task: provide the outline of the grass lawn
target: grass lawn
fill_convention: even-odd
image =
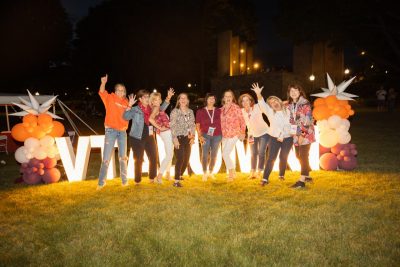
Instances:
[[[148,184],[147,179],[139,186],[121,187],[119,178],[110,181],[102,191],[95,191],[97,181],[93,179],[75,183],[62,182],[50,185],[30,186],[12,183],[18,175],[18,166],[13,162],[12,157],[0,156],[9,163],[0,169],[0,266],[61,266],[244,266],[324,266],[328,265],[357,266],[400,266],[400,151],[398,141],[400,126],[395,114],[377,113],[370,110],[360,110],[352,121],[351,133],[359,151],[359,167],[353,172],[338,172],[316,171],[312,173],[315,181],[304,190],[293,190],[287,187],[295,182],[300,173],[288,172],[284,182],[278,181],[276,171],[272,175],[270,184],[264,188],[259,187],[258,181],[246,180],[246,174],[240,174],[236,182],[227,184],[223,175],[219,175],[216,181],[201,182],[201,177],[195,176],[185,179],[183,188],[172,188],[170,181],[160,185]],[[96,162],[87,175],[95,177],[98,172],[98,155],[93,155],[91,160]]]

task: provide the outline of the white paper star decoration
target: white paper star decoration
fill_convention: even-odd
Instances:
[[[57,96],[55,96],[51,98],[42,104],[40,105],[39,103],[31,93],[27,89],[30,101],[30,102],[20,97],[19,98],[23,104],[13,102],[12,104],[13,104],[23,109],[23,111],[10,114],[10,115],[15,116],[24,116],[28,114],[38,115],[44,113],[49,114],[52,118],[57,119],[64,119],[48,111],[51,107],[51,106],[54,102],[56,100]]]
[[[355,76],[350,79],[346,81],[344,81],[337,86],[334,84],[331,78],[327,72],[328,88],[321,88],[323,92],[322,93],[312,94],[312,96],[314,96],[324,98],[329,96],[330,95],[334,95],[340,100],[354,100],[353,98],[358,96],[356,95],[344,92],[345,90],[351,83],[355,78]]]

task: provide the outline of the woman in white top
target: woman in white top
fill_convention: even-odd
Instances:
[[[264,100],[261,94],[263,87],[259,88],[258,84],[253,84],[252,89],[257,95],[259,105],[267,115],[270,122],[270,140],[268,153],[268,157],[264,171],[263,178],[261,185],[264,186],[269,183],[269,178],[279,151],[280,151],[279,178],[283,181],[287,163],[288,155],[293,144],[293,138],[291,134],[290,113],[288,109],[284,105],[281,99],[275,96],[271,96],[267,99],[268,105]]]
[[[242,113],[247,127],[248,133],[248,143],[250,144],[251,154],[251,170],[249,178],[252,179],[260,177],[263,170],[264,170],[265,166],[266,149],[269,142],[270,136],[268,133],[269,132],[269,128],[268,124],[264,121],[262,114],[263,112],[259,104],[255,104],[254,98],[249,94],[246,93],[241,95],[239,99],[239,103],[242,108]]]

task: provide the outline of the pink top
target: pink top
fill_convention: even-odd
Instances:
[[[170,128],[170,123],[168,115],[164,112],[166,111],[159,111],[159,113],[155,118],[156,123],[161,127]],[[160,133],[160,131],[161,130],[157,129],[157,133]]]
[[[241,134],[245,134],[246,125],[240,108],[237,104],[233,103],[228,107],[225,107],[225,106],[221,108],[221,122],[222,136],[225,138],[230,138],[238,136]]]

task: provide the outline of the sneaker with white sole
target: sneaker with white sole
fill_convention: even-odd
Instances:
[[[301,181],[298,181],[293,185],[290,187],[296,189],[302,188],[305,188],[305,183]]]

